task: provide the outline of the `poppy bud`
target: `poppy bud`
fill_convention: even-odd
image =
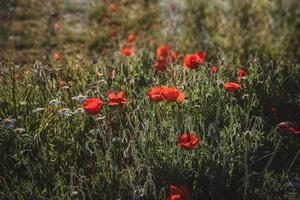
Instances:
[[[252,134],[251,133],[248,129],[244,134],[244,138],[246,141],[250,141],[251,139]]]
[[[243,100],[245,100],[249,99],[249,94],[244,94],[242,97]]]
[[[206,95],[206,99],[207,97],[208,99],[212,97],[212,94],[211,93],[207,93]]]
[[[73,191],[72,193],[72,197],[75,197],[73,198],[78,197],[79,194],[78,191]]]

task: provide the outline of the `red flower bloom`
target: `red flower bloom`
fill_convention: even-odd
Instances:
[[[247,74],[244,70],[240,69],[238,73],[237,80],[239,82],[241,82],[242,79],[247,76]]]
[[[170,55],[170,56],[167,57],[167,60],[172,62],[177,60],[178,58],[178,56],[176,52],[174,51],[172,51]]]
[[[237,90],[241,89],[241,86],[238,84],[231,82],[226,82],[228,83],[224,83],[224,89],[229,92],[233,92]]]
[[[125,57],[131,56],[134,55],[134,49],[131,47],[123,47],[121,50],[121,55]]]
[[[111,12],[115,12],[117,9],[117,8],[116,4],[112,3],[109,5],[109,9]]]
[[[287,133],[300,134],[300,130],[295,127],[295,124],[291,123],[293,122],[286,121],[288,122],[282,122],[276,125],[276,129],[281,132],[283,133]]]
[[[158,102],[158,101],[162,101],[165,100],[168,102],[174,102],[181,103],[185,99],[185,95],[176,88],[172,87],[153,87],[155,88],[150,88],[147,93],[148,96],[150,100]]]
[[[180,135],[177,141],[177,145],[185,149],[193,149],[197,148],[197,147],[199,143],[199,139],[196,134],[192,134],[182,133],[184,134]]]
[[[162,101],[164,100],[163,91],[164,90],[160,87],[152,87],[154,88],[150,88],[147,92],[147,94],[150,100],[153,101],[157,102]]]
[[[53,59],[58,62],[59,61],[61,61],[62,57],[60,53],[54,53],[53,55]]]
[[[206,53],[204,52],[197,52],[199,53],[191,54],[186,55],[183,61],[183,63],[184,67],[190,69],[194,69],[198,68],[199,64],[203,64],[205,60]]]
[[[109,99],[109,101],[107,103],[108,106],[116,106],[128,103],[128,101],[125,97],[124,99],[125,93],[126,92],[122,91],[116,94],[111,92],[110,91],[107,95]]]
[[[276,117],[277,113],[277,109],[273,107],[272,106],[271,111],[273,116]]]
[[[210,71],[212,74],[217,73],[218,69],[218,68],[214,66],[212,67],[211,67]]]
[[[149,39],[149,44],[150,46],[154,46],[156,43],[156,41],[152,39],[150,41]]]
[[[159,58],[167,58],[169,54],[170,48],[171,47],[166,44],[163,44],[159,46],[156,51],[156,57]]]
[[[127,39],[128,42],[130,43],[134,42],[136,38],[135,34],[130,34]]]
[[[157,63],[154,63],[153,67],[158,70],[161,71],[165,71],[166,69],[166,60],[164,59],[160,59],[155,62]]]
[[[96,98],[90,98],[86,100],[85,100],[83,104],[83,108],[90,114],[92,115],[96,115],[99,111],[102,105],[102,101],[100,99]]]
[[[165,199],[168,200],[190,200],[190,197],[188,189],[186,186],[179,186],[179,188],[175,186],[171,185],[169,187],[170,196]]]
[[[164,99],[168,102],[173,102],[177,101],[175,102],[181,103],[184,99],[185,98],[184,94],[177,89],[178,88],[170,87],[165,87],[167,88],[163,88],[163,93]]]
[[[55,22],[53,26],[53,28],[55,32],[59,32],[61,29],[61,24],[59,22]]]

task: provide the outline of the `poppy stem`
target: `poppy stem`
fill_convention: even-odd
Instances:
[[[266,166],[264,170],[264,172],[268,171],[269,168],[274,159],[276,154],[277,154],[280,149],[281,144],[283,140],[283,138],[281,135],[277,143],[274,151],[271,158],[270,159]]]
[[[295,163],[298,158],[300,153],[300,149],[299,149],[296,154],[291,164],[288,169],[287,173],[289,173]]]
[[[244,200],[247,200],[247,190],[249,186],[249,175],[248,160],[248,141],[246,141],[245,148],[245,152],[246,150],[244,160],[245,177],[245,182],[244,185],[245,183],[244,192]]]

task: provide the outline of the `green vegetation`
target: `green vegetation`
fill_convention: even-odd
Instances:
[[[77,2],[58,0],[44,2],[31,0],[26,4],[20,0],[4,0],[0,5],[1,14],[0,25],[0,157],[0,199],[82,199],[125,200],[129,199],[160,200],[169,196],[169,185],[186,185],[192,200],[205,199],[271,199],[282,199],[295,200],[300,198],[300,134],[280,133],[275,124],[289,120],[300,127],[300,43],[299,38],[300,2],[296,0],[234,0],[130,1],[81,1]],[[181,103],[156,102],[150,101],[147,95],[148,89],[157,86],[174,86],[185,94],[185,100]],[[162,72],[152,67],[156,60],[155,50],[162,43],[168,43],[180,58],[167,64],[167,70]],[[185,70],[182,63],[184,55],[204,50],[207,54],[206,61],[196,70]],[[195,133],[201,141],[197,149],[182,149],[177,144],[177,137],[183,133]],[[81,108],[84,97],[98,97],[104,102],[97,116],[91,116]],[[106,106],[108,92],[117,92],[125,90],[125,96],[129,102],[125,105],[117,107]],[[240,69],[246,70],[247,75],[241,82],[241,89],[231,93],[222,88],[225,82],[235,82]],[[127,58],[120,55],[120,48],[127,45],[127,36],[135,32],[136,38],[132,45],[136,54]],[[218,72],[213,75],[210,71],[211,66],[217,66]],[[109,3],[116,3],[116,11],[112,11]],[[61,59],[54,59],[54,53],[60,53]],[[150,39],[157,42],[153,45],[149,44]]]

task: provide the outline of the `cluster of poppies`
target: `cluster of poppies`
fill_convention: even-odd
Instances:
[[[102,106],[103,103],[101,99],[97,98],[89,98],[83,102],[83,107],[89,114],[93,115],[97,115]],[[125,93],[126,92],[122,91],[118,93],[114,93],[110,92],[106,95],[109,99],[107,103],[107,105],[112,107],[117,106],[119,106],[128,103],[128,101],[125,97]]]
[[[204,63],[205,61],[206,53],[204,52],[199,52],[197,53],[189,54],[185,56],[183,62],[183,66],[187,69],[196,69],[200,66],[199,65]]]
[[[132,46],[132,44],[136,39],[136,35],[133,33],[132,33],[128,35],[127,40],[127,44],[122,47],[120,52],[122,56],[126,57],[133,56],[135,54],[134,49]]]
[[[150,88],[147,92],[148,97],[151,101],[158,102],[162,101],[173,102],[182,103],[185,98],[185,96],[181,91],[174,87],[152,87],[154,88]]]
[[[156,69],[160,71],[165,71],[167,63],[175,61],[178,59],[178,56],[176,52],[172,50],[170,46],[166,44],[161,44],[156,50],[156,59],[157,59],[153,66]]]
[[[224,83],[224,89],[229,92],[233,92],[237,90],[241,89],[241,85],[233,82],[226,82],[228,83]],[[237,79],[237,83],[238,81],[239,83],[243,81],[242,80],[247,76],[247,74],[244,70],[240,69],[238,73]]]

